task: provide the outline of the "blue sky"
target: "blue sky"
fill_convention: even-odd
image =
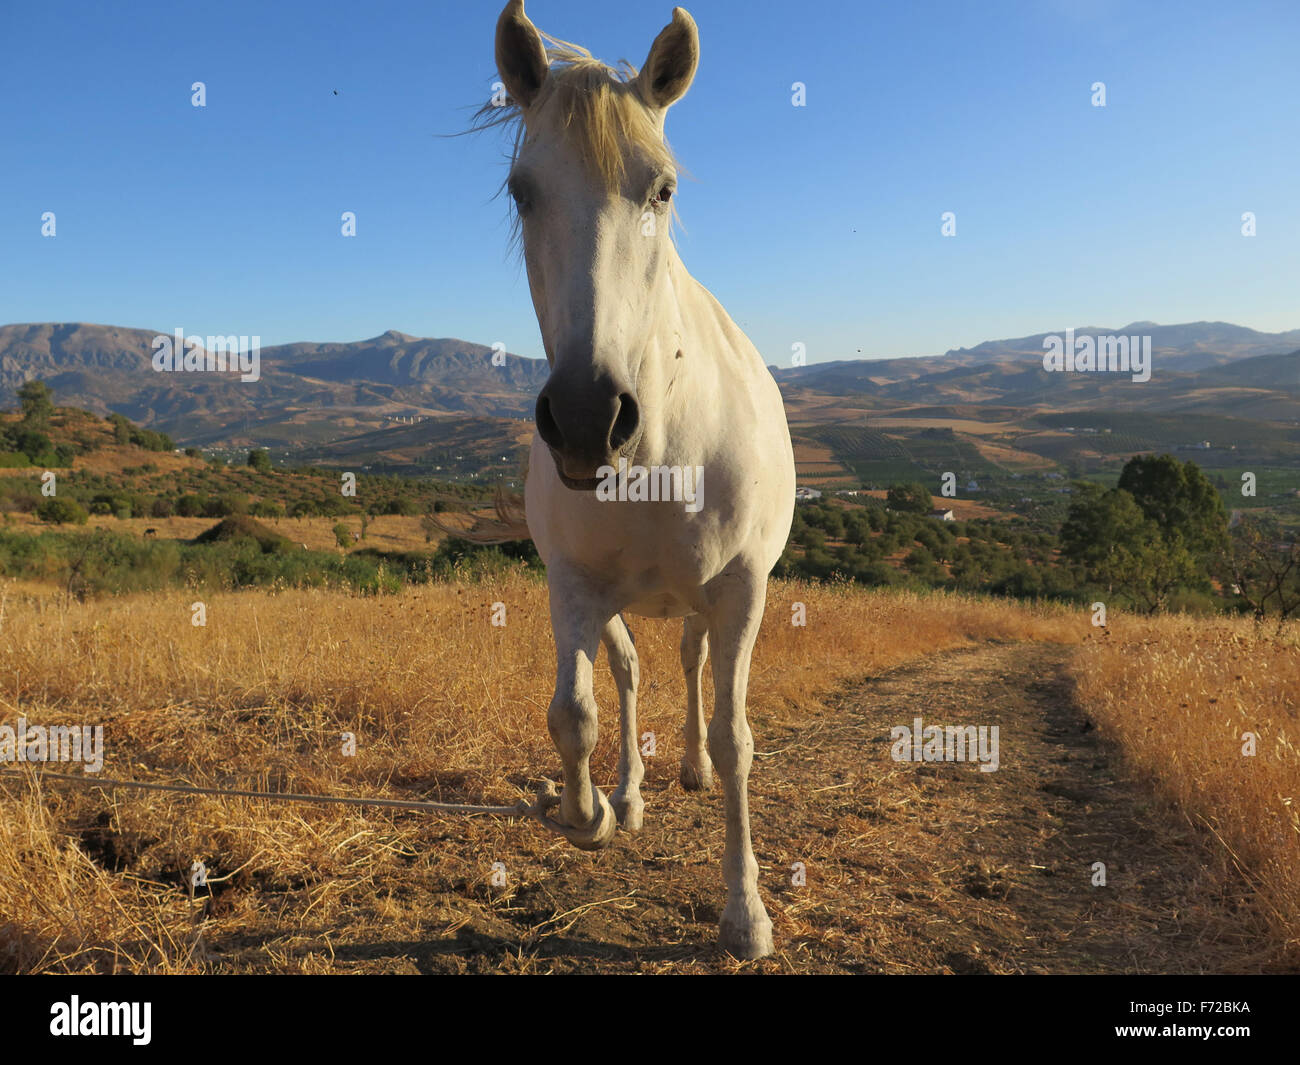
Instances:
[[[804,342],[810,360],[936,353],[990,339],[1074,326],[1221,319],[1271,331],[1300,327],[1300,4],[1041,0],[913,3],[700,0],[686,5],[700,26],[702,63],[691,92],[669,115],[668,138],[691,174],[679,191],[682,257],[773,363],[788,365],[792,343]],[[260,334],[263,343],[363,339],[392,328],[423,336],[455,336],[540,357],[541,343],[522,270],[508,253],[505,202],[492,198],[504,174],[504,139],[496,133],[454,138],[495,81],[492,41],[496,2],[143,2],[95,3],[0,3],[0,146],[0,322],[85,321],[204,334]],[[672,3],[530,0],[528,14],[541,29],[587,46],[602,59],[642,62]],[[339,235],[342,211],[357,212],[357,238]],[[957,236],[940,236],[942,212],[957,213]],[[56,212],[57,237],[40,236],[43,211]],[[190,85],[206,82],[207,107],[192,108]],[[1258,236],[1240,235],[1243,211],[1256,213]],[[807,84],[807,107],[791,106],[793,82]],[[1106,83],[1107,107],[1091,106],[1093,82]]]

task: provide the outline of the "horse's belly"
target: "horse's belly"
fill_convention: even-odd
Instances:
[[[670,593],[661,593],[633,603],[626,608],[626,612],[637,616],[651,618],[663,618],[680,617],[695,613],[694,609],[680,598]]]

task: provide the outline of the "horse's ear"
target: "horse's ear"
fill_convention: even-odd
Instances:
[[[694,19],[682,8],[678,7],[673,10],[672,22],[663,29],[656,38],[637,80],[642,97],[652,106],[665,109],[682,97],[690,86],[698,64],[699,54],[698,32]]]
[[[521,108],[526,109],[536,97],[548,73],[548,63],[544,44],[538,31],[525,14],[523,0],[509,0],[498,19],[495,41],[495,56],[497,68],[508,94]]]

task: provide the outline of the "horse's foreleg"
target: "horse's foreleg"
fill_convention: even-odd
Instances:
[[[615,614],[606,625],[601,636],[609,657],[610,666],[618,689],[620,708],[621,744],[618,771],[619,783],[610,800],[621,826],[631,832],[642,828],[644,805],[640,791],[644,773],[637,732],[636,698],[639,675],[638,659],[630,632],[621,616]]]
[[[746,692],[752,650],[761,624],[766,592],[765,574],[737,565],[711,582],[709,631],[714,659],[715,709],[708,730],[708,748],[724,786],[726,828],[723,867],[728,897],[720,922],[720,945],[739,958],[757,958],[773,952],[772,925],[758,892],[758,867],[751,845],[747,787],[753,752],[753,741],[746,715]]]
[[[559,818],[548,823],[581,849],[599,849],[612,841],[616,828],[616,817],[608,801],[590,779],[589,759],[598,738],[597,709],[593,691],[592,667],[608,614],[604,612],[579,582],[566,578],[563,567],[556,565],[549,574],[551,617],[557,652],[557,672],[555,692],[548,710],[548,729],[563,763],[564,785],[559,801]]]
[[[705,744],[705,724],[702,700],[702,669],[708,654],[708,620],[702,615],[696,614],[685,617],[680,652],[685,681],[687,702],[684,733],[684,752],[680,769],[680,779],[684,789],[693,790],[712,787],[713,769]]]

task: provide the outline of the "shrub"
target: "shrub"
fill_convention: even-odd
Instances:
[[[197,545],[218,543],[246,539],[254,541],[263,553],[283,552],[292,549],[292,543],[285,537],[272,531],[246,515],[236,515],[225,518],[216,525],[204,531],[191,542]]]
[[[42,501],[36,508],[36,515],[40,520],[53,524],[86,524],[89,515],[86,510],[79,504],[72,500],[59,498],[50,498]]]

